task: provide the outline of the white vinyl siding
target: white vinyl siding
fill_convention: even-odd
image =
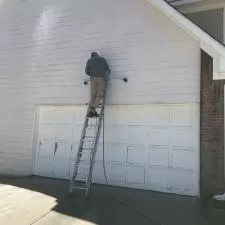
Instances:
[[[108,104],[124,104],[183,103],[199,103],[200,69],[200,48],[198,43],[145,0],[91,0],[72,0],[64,1],[58,0],[20,1],[8,0],[5,4],[4,12],[1,16],[0,29],[0,100],[1,104],[0,119],[0,173],[32,174],[32,140],[35,123],[35,113],[38,105],[75,105],[84,104],[88,101],[89,87],[83,85],[85,63],[92,50],[99,51],[109,62],[112,72],[112,76],[122,77],[127,76],[129,80],[127,84],[117,80],[111,80],[107,100]]]

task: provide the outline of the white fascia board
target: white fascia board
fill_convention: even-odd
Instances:
[[[160,11],[165,15],[168,17],[176,24],[184,30],[194,38],[200,42],[200,47],[212,57],[214,62],[213,67],[213,79],[225,79],[225,47],[220,43],[213,38],[207,33],[187,18],[168,3],[166,1],[162,0],[146,0],[149,2]]]
[[[217,60],[214,56],[213,60],[214,58],[213,63],[213,79],[216,80],[224,80],[225,78],[225,58],[223,57],[217,57]]]
[[[193,3],[201,2],[203,0],[185,0],[181,1],[183,0],[178,1],[174,0],[167,0],[169,3],[175,6],[179,5],[183,5]]]

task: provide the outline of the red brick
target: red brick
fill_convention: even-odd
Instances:
[[[213,59],[206,53],[203,50],[201,53],[201,70],[200,107],[200,151],[201,169],[200,173],[201,181],[201,195],[216,194],[221,193],[221,191],[225,190],[224,181],[224,81],[213,81]]]

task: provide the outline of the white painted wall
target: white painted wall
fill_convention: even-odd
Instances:
[[[1,104],[0,119],[0,173],[27,174],[32,173],[32,141],[35,119],[36,106],[45,104],[68,105],[83,104],[88,101],[88,87],[83,85],[85,63],[92,50],[97,50],[107,59],[111,67],[113,76],[129,77],[129,83],[125,84],[117,80],[112,81],[109,89],[108,102],[112,104],[142,104],[165,103],[199,103],[200,57],[200,45],[154,8],[145,0],[91,0],[70,0],[66,1],[56,0],[22,1],[8,0],[0,25],[0,100]]]

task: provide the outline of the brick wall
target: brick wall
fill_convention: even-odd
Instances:
[[[206,53],[203,50],[201,53],[201,93],[200,116],[200,135],[201,173],[201,195],[215,194],[223,191],[224,185],[224,81],[213,81],[212,75],[213,67],[213,59]]]

